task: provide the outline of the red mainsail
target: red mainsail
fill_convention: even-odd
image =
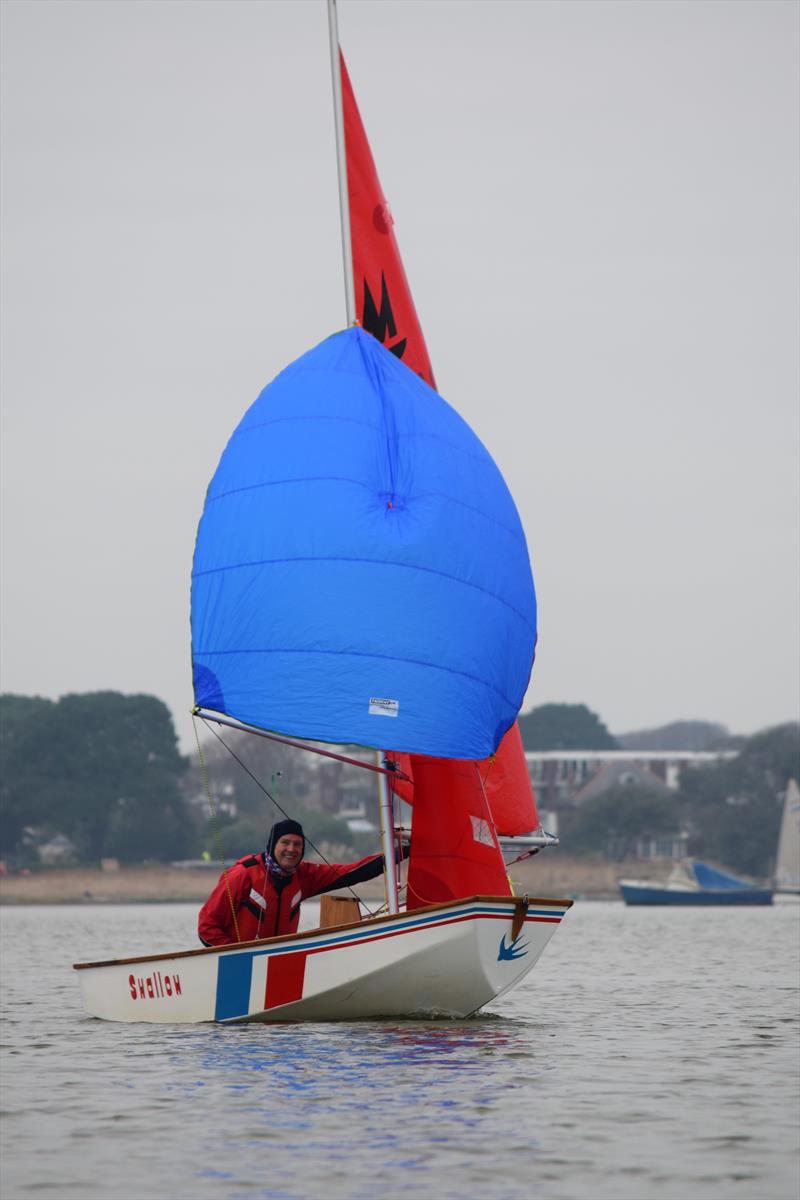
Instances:
[[[343,108],[356,312],[358,323],[434,388],[435,383],[430,361],[393,230],[393,219],[381,186],[344,60],[340,53]]]
[[[414,815],[407,904],[409,908],[473,894],[509,894],[509,885],[496,833],[511,835],[529,832],[540,824],[516,721],[492,758],[478,764],[401,755],[401,767],[413,779]],[[434,375],[393,230],[393,220],[381,186],[344,59],[340,52],[342,94],[356,312],[357,322],[435,388]],[[397,780],[396,793],[411,801],[410,789]],[[476,828],[491,836],[474,837]]]

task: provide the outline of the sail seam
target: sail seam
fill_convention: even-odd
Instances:
[[[219,501],[235,495],[264,488],[316,482],[339,482],[352,484],[372,492],[372,486],[352,477],[330,475],[287,478],[264,481],[236,488],[207,497],[206,504]],[[441,491],[430,490],[405,497],[409,502],[422,500],[432,497],[437,497],[477,515],[506,533],[515,540],[524,544],[524,536],[521,530],[514,530],[496,518],[477,507]]]
[[[422,572],[442,578],[460,586],[480,592],[492,600],[502,605],[515,615],[527,628],[533,630],[533,622],[506,600],[485,588],[442,571],[417,564],[396,562],[389,560],[356,559],[341,557],[305,556],[294,558],[284,558],[269,560],[256,560],[201,570],[192,573],[193,580],[206,576],[234,570],[276,565],[315,562],[326,562],[355,565],[383,566],[393,568]]]
[[[315,656],[320,655],[364,658],[418,666],[465,678],[494,692],[507,704],[518,709],[520,702],[511,699],[495,685],[484,679],[471,673],[428,660],[422,660],[362,651],[279,647],[272,648],[243,648],[232,650],[195,650],[194,655],[196,661],[210,657],[230,657],[240,655],[294,654]]]
[[[373,432],[379,432],[379,427],[375,425],[373,421],[332,413],[321,413],[294,414],[286,416],[274,417],[267,420],[251,422],[245,425],[240,425],[231,436],[230,440],[279,424],[297,423],[301,422],[318,424],[323,421],[328,421],[361,426]]]
[[[378,435],[382,433],[381,426],[365,419],[345,416],[334,413],[310,413],[276,417],[262,421],[254,421],[238,427],[231,436],[230,440],[279,424],[304,422],[317,424],[322,421],[346,423],[361,426]],[[397,434],[398,440],[408,441],[415,440],[436,443],[446,450],[476,463],[488,470],[492,470],[502,477],[500,471],[489,452],[484,447],[482,452],[468,450],[449,437],[445,437],[440,434],[424,430],[401,430]],[[469,426],[462,422],[464,428],[472,433]]]

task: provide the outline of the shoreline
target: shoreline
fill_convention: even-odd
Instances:
[[[220,877],[220,865],[185,868],[162,864],[127,866],[104,871],[98,867],[46,868],[24,876],[19,874],[0,876],[0,905],[174,903],[203,903]],[[516,894],[556,898],[583,899],[619,899],[618,881],[620,877],[664,878],[671,864],[642,862],[628,863],[593,862],[551,851],[547,851],[509,869]],[[383,898],[384,889],[380,879],[354,889],[366,902]]]

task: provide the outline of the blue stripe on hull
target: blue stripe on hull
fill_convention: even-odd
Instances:
[[[248,1013],[252,975],[253,953],[244,953],[220,958],[218,964],[215,1009],[215,1020],[223,1020]]]

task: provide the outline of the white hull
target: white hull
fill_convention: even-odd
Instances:
[[[108,1020],[166,1023],[351,1020],[378,1017],[467,1017],[516,984],[532,969],[572,901],[531,899],[524,913],[523,902],[512,897],[476,897],[364,922],[237,945],[97,963],[76,963],[87,1013]]]

